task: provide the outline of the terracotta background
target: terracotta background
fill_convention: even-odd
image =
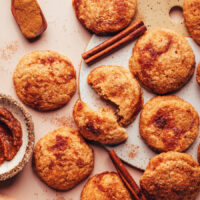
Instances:
[[[91,36],[91,34],[86,31],[77,20],[73,11],[71,0],[38,0],[48,23],[47,31],[36,41],[32,43],[28,42],[22,35],[11,13],[10,8],[11,0],[0,0],[0,92],[9,95],[18,100],[13,87],[12,76],[14,70],[20,58],[25,54],[34,50],[47,49],[54,50],[65,55],[70,58],[76,69],[77,77],[81,58],[81,54],[86,46]],[[80,194],[85,182],[83,182],[73,189],[67,192],[58,192],[48,187],[42,182],[38,178],[33,172],[31,166],[31,162],[29,162],[21,173],[11,180],[0,184],[0,193],[14,197],[18,200],[76,200],[80,199]],[[35,126],[35,131],[36,141],[45,134],[50,131],[61,126],[75,127],[72,117],[72,109],[74,104],[78,97],[78,89],[71,101],[63,108],[54,112],[40,113],[27,107],[25,108],[31,113]],[[105,171],[111,171],[115,170],[106,151],[100,147],[97,146],[93,146],[95,154],[95,167],[91,175]],[[129,170],[137,182],[142,172],[135,169],[128,167]]]

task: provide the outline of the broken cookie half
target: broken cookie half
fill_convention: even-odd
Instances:
[[[74,107],[73,114],[75,122],[77,125],[83,137],[89,140],[100,142],[100,143],[105,144],[113,145],[121,143],[126,140],[128,136],[125,129],[118,124],[117,119],[117,118],[111,108],[101,108],[100,107],[98,111],[95,111],[88,106],[87,104],[80,100],[78,100],[75,105]]]
[[[89,75],[87,80],[89,84],[93,87],[100,97],[108,101],[117,108],[115,112],[118,121],[120,125],[125,126],[129,125],[136,117],[143,105],[143,101],[141,88],[138,82],[128,70],[123,67],[119,66],[109,65],[103,65],[98,67],[91,71]]]

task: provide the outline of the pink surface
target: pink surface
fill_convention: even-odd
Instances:
[[[57,1],[49,0],[38,0],[39,3],[47,20],[48,26],[46,31],[39,40],[32,43],[28,42],[22,35],[10,11],[10,5],[11,1],[7,0],[0,0],[0,47],[0,72],[1,76],[0,83],[0,92],[10,95],[15,99],[19,100],[15,93],[12,80],[12,74],[19,60],[25,54],[34,50],[47,49],[54,50],[67,56],[75,66],[78,78],[79,65],[81,60],[81,54],[86,46],[91,36],[81,25],[77,20],[74,14],[71,0],[61,0]],[[83,182],[73,189],[67,192],[58,192],[48,187],[42,182],[38,178],[32,171],[31,162],[29,163],[20,174],[11,180],[0,184],[0,193],[14,197],[18,200],[76,200],[80,199],[80,194],[85,182]],[[35,127],[36,142],[46,133],[61,126],[65,126],[75,127],[72,116],[72,109],[74,104],[78,97],[78,89],[71,101],[63,108],[53,112],[41,113],[33,110],[25,106],[25,107],[32,115]],[[92,175],[106,171],[111,171],[115,170],[109,157],[106,151],[100,147],[96,146],[93,146],[95,154],[95,166]],[[137,182],[142,173],[137,170],[127,167]]]

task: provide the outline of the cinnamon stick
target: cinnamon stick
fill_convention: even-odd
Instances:
[[[139,196],[137,194],[134,190],[129,184],[128,181],[127,181],[119,170],[117,170],[120,177],[124,183],[131,193],[135,199],[136,200],[140,200]]]
[[[117,155],[114,150],[113,150],[109,152],[111,158],[120,176],[122,180],[136,200],[147,200],[143,193],[142,192],[139,187],[134,180],[125,167]]]
[[[139,21],[118,34],[118,35],[115,36],[107,40],[101,44],[86,52],[82,54],[83,59],[85,59],[85,63],[88,64],[92,63],[93,62],[99,58],[104,56],[121,46],[126,43],[134,39],[135,39],[141,35],[147,30],[144,24],[143,25],[143,21],[139,20],[141,21]]]
[[[135,23],[131,25],[127,28],[123,30],[123,31],[107,40],[100,44],[88,51],[82,54],[82,58],[85,59],[86,59],[95,54],[99,52],[109,46],[121,39],[138,28],[144,25],[143,21],[141,19]]]

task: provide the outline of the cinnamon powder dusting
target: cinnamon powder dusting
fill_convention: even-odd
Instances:
[[[69,138],[65,137],[62,136],[58,135],[57,135],[56,138],[56,143],[52,146],[50,147],[50,151],[55,151],[53,150],[58,151],[64,151],[67,147],[67,139]]]
[[[128,157],[131,159],[133,159],[136,155],[138,151],[139,148],[140,147],[132,144],[130,146],[129,144],[128,150],[129,148]]]
[[[73,117],[66,116],[62,116],[60,117],[56,117],[51,119],[50,122],[55,125],[59,127],[64,127],[75,128],[75,124],[72,118]]]
[[[13,55],[18,51],[19,45],[18,41],[13,41],[11,42],[4,47],[2,48],[0,48],[0,58],[5,60],[9,60],[12,56]]]

